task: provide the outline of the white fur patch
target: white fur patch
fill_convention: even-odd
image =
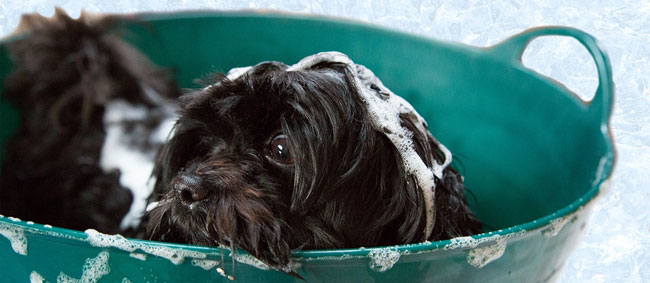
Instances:
[[[120,173],[120,184],[132,191],[133,199],[130,209],[121,222],[121,229],[138,226],[145,211],[147,199],[152,192],[155,181],[151,176],[154,166],[154,159],[158,147],[164,143],[171,132],[177,118],[172,107],[165,103],[156,111],[163,111],[165,117],[152,132],[145,131],[144,121],[151,116],[153,110],[143,105],[135,105],[120,99],[109,102],[106,106],[103,121],[106,134],[100,157],[100,166],[105,173],[118,169]],[[164,103],[153,89],[143,88],[148,99],[160,103]],[[148,147],[140,147],[134,144],[139,143],[149,143]]]

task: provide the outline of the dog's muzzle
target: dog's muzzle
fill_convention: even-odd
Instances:
[[[190,173],[184,173],[184,174],[177,176],[174,181],[173,187],[176,193],[177,197],[183,205],[192,208],[194,204],[201,201],[205,199],[209,196],[210,192],[202,183],[202,179],[198,176]]]

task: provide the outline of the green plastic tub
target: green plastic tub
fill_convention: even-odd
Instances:
[[[429,124],[431,130],[463,163],[466,183],[478,200],[473,210],[491,228],[483,234],[450,240],[401,246],[339,250],[294,251],[296,272],[310,282],[550,282],[556,279],[567,258],[583,235],[591,206],[608,187],[615,160],[615,153],[609,125],[614,93],[610,63],[601,45],[591,36],[579,30],[563,27],[543,27],[525,31],[489,48],[479,48],[433,40],[345,20],[306,15],[294,15],[260,12],[186,12],[169,14],[144,14],[139,17],[145,24],[124,24],[121,34],[158,64],[177,69],[177,81],[183,87],[194,87],[192,80],[215,70],[226,71],[233,67],[252,65],[265,60],[281,61],[291,64],[306,56],[319,52],[336,50],[348,54],[355,62],[368,66],[393,91],[409,100]],[[2,282],[24,282],[32,278],[52,282],[69,278],[106,282],[226,282],[232,279],[255,282],[292,282],[301,280],[265,267],[246,254],[214,248],[125,239],[69,230],[22,221],[5,216],[0,218],[0,278]],[[521,54],[532,39],[550,35],[568,36],[577,39],[592,55],[598,71],[599,86],[592,101],[584,102],[560,84],[524,67],[521,61]],[[0,105],[0,142],[4,143],[19,124],[19,114],[3,101]],[[12,64],[0,43],[0,79],[9,74]]]

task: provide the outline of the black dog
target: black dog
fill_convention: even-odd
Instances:
[[[426,124],[405,101],[391,93],[368,69],[353,63],[343,54],[332,52],[309,57],[290,67],[278,62],[266,62],[251,68],[236,69],[213,85],[180,97],[182,110],[170,140],[163,148],[154,173],[157,179],[145,225],[151,239],[203,245],[223,245],[241,248],[275,268],[285,270],[290,262],[290,251],[296,249],[323,249],[369,247],[432,241],[479,233],[482,225],[468,208],[462,177],[449,166],[451,155],[426,129]]]
[[[140,197],[132,195],[133,184],[127,176],[136,172],[127,172],[112,158],[116,147],[134,156],[149,156],[152,168],[156,150],[162,142],[150,138],[169,113],[164,98],[177,98],[179,92],[170,76],[154,68],[143,55],[108,31],[120,18],[82,18],[74,21],[59,9],[51,20],[35,14],[23,16],[20,28],[30,34],[7,45],[15,65],[14,71],[5,81],[3,98],[11,102],[22,113],[21,125],[17,132],[6,144],[0,180],[0,213],[33,221],[79,230],[94,228],[107,233],[119,233],[127,227],[137,225],[137,221],[122,219],[133,207],[132,203],[141,203],[143,212],[147,195]],[[132,116],[134,110],[140,111],[143,117],[120,118],[121,111]],[[141,178],[146,184],[151,168]]]

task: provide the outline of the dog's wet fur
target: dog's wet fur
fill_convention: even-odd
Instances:
[[[452,167],[447,167],[435,190],[435,225],[430,238],[425,235],[425,201],[414,177],[406,172],[399,153],[383,132],[375,130],[369,120],[367,107],[356,92],[352,76],[342,63],[322,63],[305,70],[287,71],[287,66],[276,61],[258,64],[251,72],[233,80],[217,75],[208,87],[185,94],[179,98],[180,115],[169,141],[159,153],[153,175],[156,180],[154,191],[149,200],[153,208],[144,216],[142,229],[148,239],[181,243],[241,248],[274,268],[287,271],[291,250],[351,248],[394,245],[446,239],[480,233],[483,226],[468,207],[462,176]],[[29,38],[11,45],[17,70],[7,79],[3,96],[17,107],[23,115],[20,128],[5,146],[0,193],[0,213],[74,229],[94,228],[107,233],[118,233],[120,220],[128,210],[132,197],[118,182],[119,172],[102,172],[97,163],[105,132],[102,126],[103,105],[117,95],[129,101],[143,101],[137,81],[144,80],[172,98],[177,92],[166,75],[129,58],[144,58],[140,54],[104,31],[103,25],[90,26],[58,14],[55,22],[37,21]],[[444,157],[431,135],[416,135],[415,116],[401,115],[401,123],[413,132],[416,151],[429,167]]]
[[[160,204],[149,213],[147,221],[148,235],[157,240],[206,245],[223,244],[243,249],[274,267],[284,267],[290,262],[290,251],[294,249],[327,249],[381,246],[439,240],[479,233],[482,227],[467,205],[462,178],[455,169],[447,168],[436,189],[436,224],[430,238],[424,238],[425,208],[423,195],[414,177],[407,174],[398,151],[384,134],[374,129],[368,117],[367,107],[355,92],[354,81],[345,65],[334,63],[323,63],[306,70],[286,71],[287,66],[277,62],[267,62],[256,66],[254,70],[233,81],[221,77],[215,85],[180,97],[182,111],[171,139],[164,147],[155,170],[157,180],[154,197]],[[430,135],[414,137],[417,152],[429,167],[443,155]],[[401,123],[414,133],[416,118],[403,114]],[[283,138],[282,148],[285,156],[276,154],[278,137]]]
[[[3,99],[9,101],[21,114],[20,126],[4,147],[2,168],[0,174],[0,213],[40,223],[81,230],[92,228],[108,233],[120,233],[120,221],[128,211],[133,198],[131,192],[119,183],[120,171],[104,172],[99,165],[100,155],[106,134],[103,124],[105,105],[113,99],[122,99],[131,103],[157,107],[146,99],[141,88],[142,83],[170,98],[176,98],[180,93],[168,74],[154,68],[142,54],[116,36],[106,32],[119,19],[115,18],[89,19],[84,16],[79,20],[70,19],[62,10],[58,10],[51,20],[36,14],[23,16],[20,28],[29,35],[8,43],[7,48],[14,63],[14,70],[4,81]]]

